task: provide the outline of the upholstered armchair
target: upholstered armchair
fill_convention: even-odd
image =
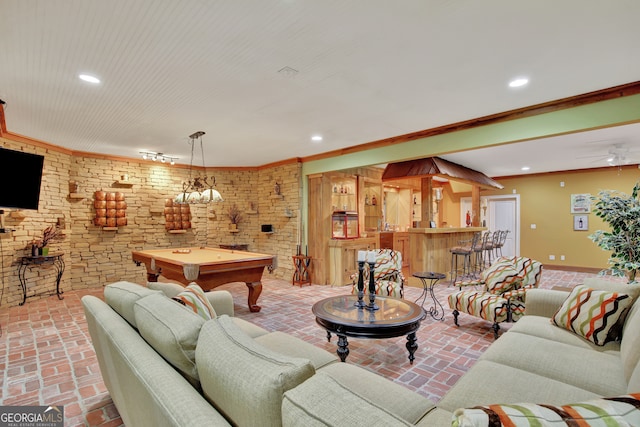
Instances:
[[[376,250],[374,274],[375,288],[375,294],[378,295],[400,298],[404,298],[404,285],[405,279],[402,272],[402,253],[390,249],[381,249]],[[369,265],[365,262],[364,271],[364,291],[365,295],[369,293],[368,285],[369,283]],[[357,286],[358,274],[351,275],[352,283],[352,294],[358,294]]]
[[[448,299],[449,307],[453,310],[454,322],[458,327],[458,314],[462,312],[492,322],[492,329],[497,340],[501,322],[515,322],[524,314],[526,293],[529,289],[538,287],[542,271],[542,264],[538,261],[523,257],[517,256],[515,257],[500,257],[489,267],[482,272],[478,280],[474,280],[455,283],[459,290],[449,295]]]

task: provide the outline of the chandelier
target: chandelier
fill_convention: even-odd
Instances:
[[[221,194],[214,188],[216,183],[214,176],[197,176],[193,177],[193,171],[194,151],[197,140],[200,146],[203,165],[203,170],[206,171],[204,161],[204,155],[202,137],[206,132],[198,131],[189,136],[191,147],[191,156],[189,172],[189,179],[182,184],[183,190],[176,197],[174,201],[177,203],[201,204],[206,203],[223,201]]]

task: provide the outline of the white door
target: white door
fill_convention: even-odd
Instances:
[[[519,243],[519,197],[516,195],[514,196],[487,198],[487,213],[488,221],[487,225],[489,229],[493,231],[498,230],[509,230],[505,243],[502,249],[503,256],[514,256],[519,255],[520,250]]]
[[[501,252],[505,256],[513,256],[520,255],[520,210],[519,195],[515,195],[493,196],[481,197],[481,206],[486,206],[486,216],[481,207],[481,221],[486,220],[486,226],[489,231],[502,230],[510,230]],[[461,227],[465,227],[465,222],[466,212],[471,210],[471,198],[467,197],[460,198]]]

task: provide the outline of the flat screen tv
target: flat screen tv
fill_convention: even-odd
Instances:
[[[44,160],[44,156],[4,148],[0,148],[0,208],[7,208],[37,210],[39,205],[40,192]]]

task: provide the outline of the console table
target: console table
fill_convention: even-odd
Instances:
[[[20,283],[23,293],[23,301],[18,305],[23,306],[27,298],[27,289],[26,272],[28,268],[35,266],[40,266],[49,264],[53,265],[56,271],[56,294],[61,301],[63,292],[60,289],[60,281],[64,272],[65,266],[62,252],[54,252],[47,255],[25,256],[21,257],[18,273]],[[44,292],[28,296],[30,297],[40,295],[46,293]]]

